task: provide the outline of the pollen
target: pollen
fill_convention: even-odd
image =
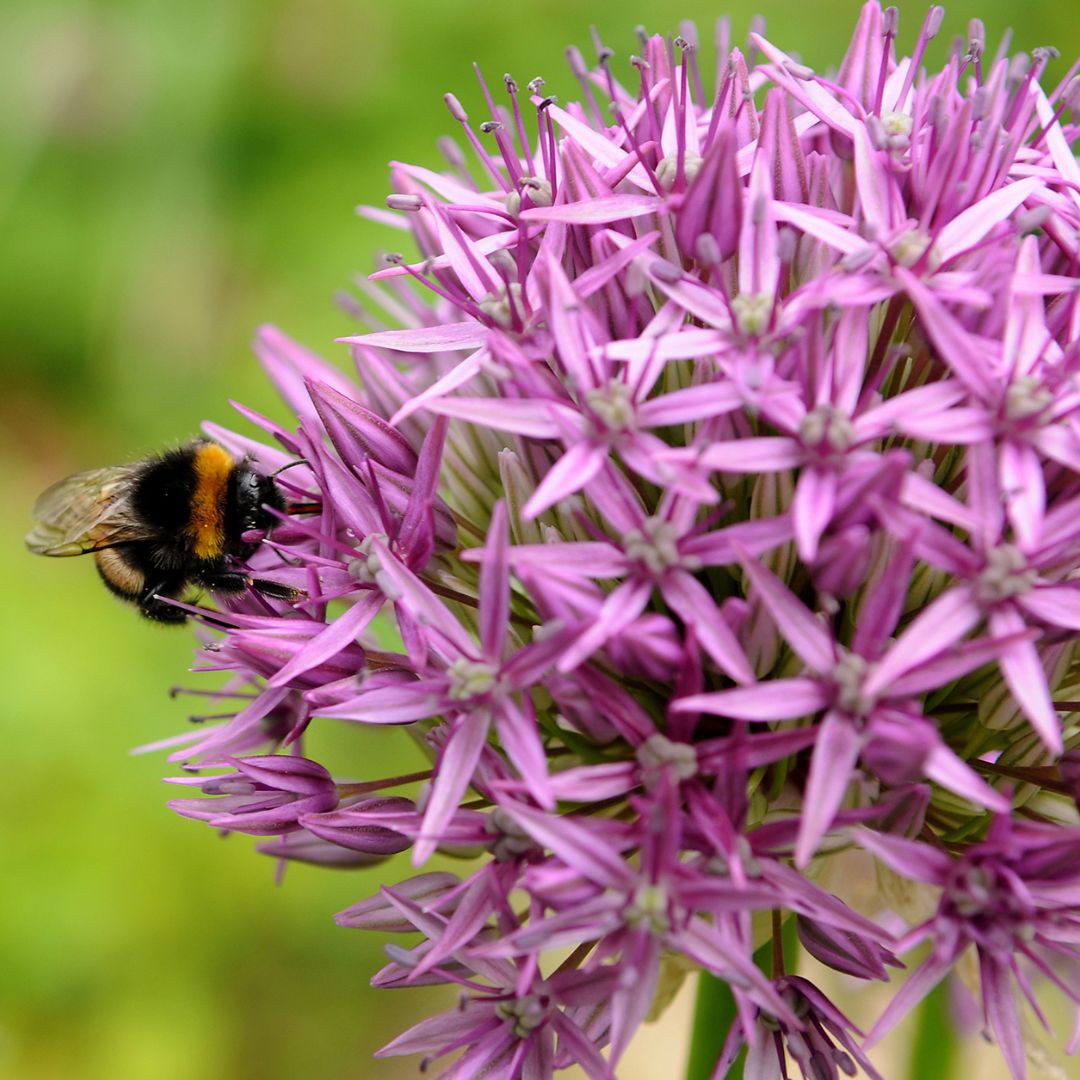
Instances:
[[[194,555],[200,559],[211,560],[221,556],[224,549],[224,527],[225,505],[229,477],[235,465],[233,458],[224,448],[215,443],[198,448],[195,459],[196,481],[191,503],[191,510],[188,529]]]

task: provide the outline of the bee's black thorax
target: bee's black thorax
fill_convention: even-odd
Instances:
[[[197,479],[195,468],[196,443],[168,452],[147,462],[144,466],[132,489],[133,510],[137,518],[164,537],[179,537],[188,526]]]

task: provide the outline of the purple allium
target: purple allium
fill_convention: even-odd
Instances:
[[[301,591],[292,604],[252,592],[203,611],[201,668],[228,673],[219,692],[231,718],[170,743],[188,771],[227,766],[227,775],[184,777],[204,794],[173,806],[220,829],[259,834],[264,853],[326,865],[366,865],[408,850],[418,872],[339,913],[341,926],[413,935],[374,979],[377,986],[448,984],[460,1003],[390,1042],[383,1054],[461,1055],[444,1076],[543,1077],[576,1062],[592,1077],[610,1077],[639,1025],[658,1005],[668,970],[700,970],[729,984],[736,1013],[717,1072],[745,1045],[753,1075],[835,1076],[869,1064],[856,1029],[775,940],[771,971],[753,964],[755,949],[793,918],[803,950],[851,978],[882,981],[916,943],[931,948],[870,1033],[877,1038],[975,947],[984,1020],[1015,1078],[1026,1073],[1021,1007],[1042,1018],[1033,980],[1080,1004],[1080,653],[1080,184],[1077,64],[1053,78],[1054,52],[989,52],[978,20],[935,73],[922,63],[943,11],[930,9],[911,58],[894,55],[898,12],[868,2],[836,74],[817,74],[756,32],[743,52],[720,23],[714,78],[705,71],[692,26],[676,38],[642,35],[641,54],[624,63],[599,42],[596,67],[568,52],[583,99],[567,104],[505,76],[500,100],[482,80],[482,116],[446,97],[469,151],[446,139],[444,171],[394,162],[388,209],[364,210],[412,247],[363,282],[349,376],[272,329],[261,330],[255,350],[298,422],[285,427],[241,408],[276,446],[208,425],[209,434],[274,471],[290,507],[251,560],[260,574]],[[425,760],[406,776],[355,778],[304,756],[309,724],[403,725]],[[866,892],[825,870],[859,846],[906,886],[883,890],[892,910],[859,910]],[[469,859],[463,877],[428,863],[440,851]]]

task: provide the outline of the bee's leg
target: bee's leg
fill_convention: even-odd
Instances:
[[[297,599],[300,594],[296,589],[267,579],[255,578],[241,572],[222,570],[203,571],[198,578],[199,582],[212,590],[229,593],[238,593],[250,588],[268,596],[289,601]]]
[[[244,591],[252,585],[252,579],[247,575],[241,572],[224,570],[209,570],[201,572],[198,576],[199,583],[214,591],[229,593],[239,593]]]
[[[172,594],[175,590],[175,583],[161,582],[144,589],[137,599],[137,603],[140,613],[145,617],[154,621],[170,624],[183,624],[187,618],[187,612],[167,602],[166,598],[173,599]]]
[[[305,594],[300,590],[271,580],[254,577],[251,581],[251,587],[266,596],[292,602]]]

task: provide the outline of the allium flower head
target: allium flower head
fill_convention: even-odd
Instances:
[[[388,208],[363,212],[399,231],[404,248],[366,282],[349,375],[267,328],[255,349],[298,422],[285,428],[242,408],[275,446],[209,426],[211,435],[274,470],[291,506],[252,560],[261,575],[303,591],[300,601],[225,596],[207,622],[203,667],[230,673],[220,696],[240,702],[231,720],[179,742],[172,759],[230,774],[188,777],[205,795],[174,806],[219,828],[262,835],[266,853],[332,865],[366,864],[408,849],[417,871],[339,914],[342,926],[414,934],[374,979],[378,986],[448,983],[462,1003],[393,1040],[383,1053],[463,1054],[445,1076],[544,1077],[575,1062],[596,1078],[612,1075],[671,965],[726,981],[737,1006],[722,1064],[742,1046],[765,1073],[786,1055],[808,1077],[870,1068],[857,1030],[779,947],[765,972],[751,958],[763,935],[797,919],[799,942],[819,960],[858,979],[885,980],[907,948],[928,940],[931,950],[871,1033],[888,1028],[975,946],[987,1023],[1015,1077],[1026,1071],[1020,1014],[1037,974],[1078,1003],[1076,797],[1080,528],[1080,193],[1074,67],[1055,83],[1052,52],[989,52],[979,23],[935,72],[922,64],[943,12],[931,8],[911,57],[895,56],[897,12],[866,4],[836,75],[814,72],[760,33],[739,49],[721,22],[713,75],[689,25],[678,37],[646,36],[628,63],[599,42],[595,66],[569,50],[582,100],[564,103],[507,75],[474,116],[451,94],[445,101],[468,149],[446,139],[443,170],[394,162]],[[311,724],[404,725],[427,760],[405,777],[351,777],[302,755]],[[935,915],[859,910],[818,871],[856,845],[939,899]],[[437,851],[471,857],[463,877],[428,864]]]

